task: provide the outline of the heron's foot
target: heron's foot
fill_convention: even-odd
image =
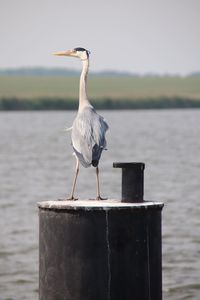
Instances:
[[[109,198],[104,198],[99,195],[96,197],[96,200],[107,200]]]
[[[79,198],[75,198],[73,195],[69,197],[65,200],[70,201],[77,201],[78,199]]]
[[[74,201],[78,200],[78,198],[70,197],[66,198],[59,198],[58,201]]]

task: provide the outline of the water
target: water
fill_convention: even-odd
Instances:
[[[163,292],[165,300],[200,299],[200,190],[199,178],[200,162],[200,140],[199,136],[200,126],[200,110],[160,110],[148,111],[105,111],[101,112],[106,118],[111,127],[108,136],[108,150],[103,153],[101,164],[101,171],[102,196],[119,198],[120,192],[121,170],[112,168],[112,161],[141,161],[146,163],[145,176],[145,200],[165,201],[165,206],[163,212]],[[31,300],[38,299],[38,226],[37,201],[63,198],[70,193],[74,165],[75,161],[71,153],[70,134],[63,131],[64,126],[71,126],[76,112],[0,112],[0,227],[0,300]],[[95,179],[95,170],[81,168],[76,195],[86,198],[90,198],[96,196]]]

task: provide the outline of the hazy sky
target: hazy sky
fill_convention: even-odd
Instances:
[[[95,71],[108,69],[143,73],[149,72],[186,74],[190,72],[200,70],[200,0],[106,0],[48,0],[0,0],[0,68],[28,66],[38,66],[80,68],[80,62],[76,59],[51,56],[52,51],[65,50],[79,46],[91,49],[91,69]]]

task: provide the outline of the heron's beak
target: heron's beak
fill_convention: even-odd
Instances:
[[[74,54],[73,50],[67,50],[69,51],[64,51],[54,52],[53,55],[60,56],[73,56],[73,52]]]

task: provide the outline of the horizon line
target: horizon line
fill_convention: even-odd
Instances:
[[[99,70],[95,71],[91,69],[90,74],[111,74],[131,76],[136,76],[140,77],[149,76],[161,76],[177,77],[175,76],[181,77],[196,76],[200,76],[200,70],[198,71],[192,71],[184,74],[177,72],[159,72],[155,71],[139,72],[135,72],[123,70],[107,69],[101,69],[103,70]],[[12,73],[19,71],[34,71],[40,70],[47,71],[59,71],[71,73],[80,73],[80,70],[75,68],[71,68],[56,66],[20,66],[18,67],[6,67],[0,68],[0,74],[8,72]]]

